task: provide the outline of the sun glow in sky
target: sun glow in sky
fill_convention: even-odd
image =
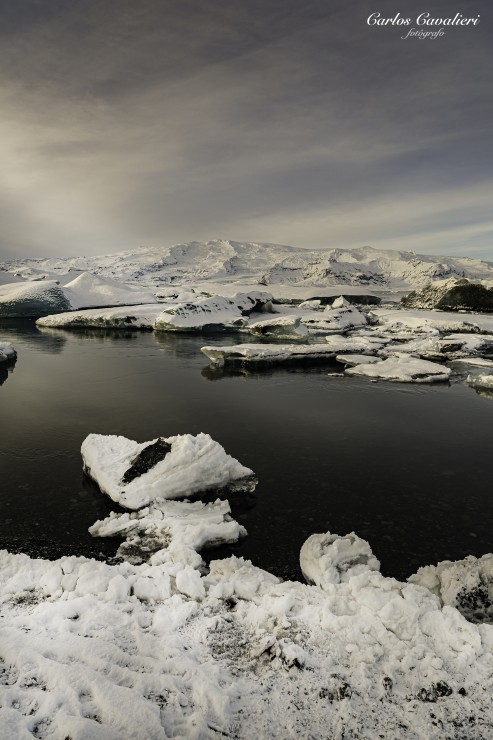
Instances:
[[[146,245],[224,238],[290,244],[306,247],[358,247],[363,245],[493,259],[492,99],[493,12],[485,1],[434,2],[425,8],[434,16],[482,14],[478,26],[446,28],[445,36],[435,39],[402,38],[403,28],[368,26],[367,17],[377,9],[384,16],[419,14],[414,3],[323,0],[120,0],[0,0],[0,153],[2,165],[0,184],[0,257],[99,254]]]

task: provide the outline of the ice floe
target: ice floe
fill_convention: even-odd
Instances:
[[[468,375],[467,379],[467,383],[473,387],[478,389],[493,390],[493,374],[480,374],[476,375]]]
[[[309,344],[305,345],[281,344],[262,344],[246,343],[237,345],[221,346],[205,346],[200,349],[210,360],[213,364],[219,366],[230,363],[281,363],[299,360],[306,361],[311,361],[323,359],[329,359],[335,356],[335,352],[326,344]]]
[[[200,433],[196,436],[188,434],[156,439],[149,442],[139,443],[121,436],[90,434],[83,442],[81,450],[85,471],[111,499],[127,509],[139,509],[158,499],[183,498],[204,491],[227,487],[252,486],[253,471],[247,468],[225,452],[224,448],[207,434]]]
[[[17,353],[12,343],[6,342],[0,342],[0,363],[9,363],[14,361],[17,357]]]
[[[156,303],[146,305],[115,307],[117,308],[101,308],[73,311],[45,316],[37,320],[36,324],[41,327],[64,328],[85,328],[143,330],[153,330],[155,319],[163,312],[162,304]]]
[[[381,362],[381,358],[376,356],[360,354],[340,354],[335,356],[337,361],[347,365],[352,366],[360,364],[368,364],[372,363]]]
[[[98,537],[125,537],[125,542],[118,547],[117,555],[130,562],[137,563],[148,560],[152,564],[160,564],[167,561],[182,563],[196,568],[203,564],[198,552],[206,547],[210,546],[235,542],[247,532],[230,516],[231,510],[228,501],[217,500],[213,503],[154,500],[151,504],[135,512],[121,514],[113,513],[105,519],[97,522],[88,529],[91,534]]]
[[[365,364],[359,364],[354,367],[346,368],[344,373],[351,375],[364,376],[386,380],[405,382],[426,383],[447,381],[451,373],[451,369],[442,365],[426,360],[419,359],[405,354],[390,357],[377,363]]]

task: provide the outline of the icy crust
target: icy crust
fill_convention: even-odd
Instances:
[[[82,310],[45,316],[37,320],[36,324],[41,327],[64,328],[83,328],[87,327],[105,329],[125,329],[152,330],[156,319],[162,312],[162,304],[155,304],[132,306],[125,306],[117,308],[95,309]]]
[[[0,363],[7,363],[14,362],[17,356],[17,353],[12,343],[6,342],[0,342]]]
[[[123,740],[163,740],[167,737],[201,738],[266,738],[310,737],[318,740],[352,738],[398,739],[489,738],[493,732],[493,626],[468,622],[453,605],[443,605],[435,592],[417,583],[402,583],[369,569],[333,583],[321,587],[281,581],[238,557],[212,562],[207,576],[176,562],[157,565],[107,564],[72,556],[52,562],[0,552],[0,571],[2,704],[0,719],[3,738]],[[486,565],[472,558],[452,565],[462,569],[461,581]],[[341,553],[359,544],[348,535],[335,561],[341,564]]]
[[[345,369],[345,374],[403,382],[427,383],[448,381],[451,374],[451,369],[429,361],[416,358],[407,354],[397,355],[379,362],[367,364],[360,364]]]
[[[271,309],[272,294],[257,291],[250,293],[238,293],[230,298],[219,296],[199,299],[195,302],[180,303],[165,309],[155,320],[154,327],[156,331],[197,331],[207,328],[230,328],[237,329],[245,327],[248,322],[247,316],[254,311],[260,312]]]
[[[214,503],[170,501],[155,501],[148,506],[136,512],[121,514],[112,513],[105,519],[97,522],[88,530],[92,535],[98,537],[125,537],[125,542],[118,547],[117,556],[135,564],[148,560],[151,564],[161,564],[165,562],[180,563],[196,568],[204,564],[198,552],[207,547],[237,542],[241,536],[246,535],[246,530],[230,517],[231,510],[229,503],[218,499]]]
[[[290,344],[264,344],[247,343],[238,345],[220,346],[205,346],[200,349],[210,360],[215,365],[221,366],[230,363],[277,363],[290,362],[297,359],[314,360],[334,357],[335,353],[327,344],[296,345]]]
[[[247,487],[253,484],[253,471],[245,467],[225,452],[224,448],[207,434],[200,433],[196,436],[186,434],[139,443],[121,436],[90,434],[83,442],[81,452],[85,471],[111,499],[125,508],[134,510],[139,509],[159,499],[183,498],[199,492],[228,486],[243,485]],[[160,442],[155,454],[151,454]]]

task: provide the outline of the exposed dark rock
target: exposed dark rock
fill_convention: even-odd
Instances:
[[[122,479],[122,484],[127,484],[146,473],[155,466],[158,462],[162,461],[171,450],[171,445],[162,438],[159,438],[157,441],[145,447],[133,461],[131,467],[128,468]]]
[[[493,288],[487,288],[481,284],[472,282],[466,279],[451,279],[430,284],[421,290],[412,292],[401,299],[402,305],[407,308],[434,309],[453,311],[463,310],[487,312],[493,311]]]

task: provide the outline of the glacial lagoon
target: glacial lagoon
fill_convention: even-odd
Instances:
[[[230,495],[233,516],[246,528],[249,535],[238,543],[202,553],[205,558],[237,554],[284,578],[301,578],[298,560],[301,545],[312,532],[355,533],[368,540],[386,575],[404,578],[425,564],[493,551],[490,467],[493,399],[480,395],[465,384],[466,367],[453,375],[450,384],[415,386],[328,375],[341,367],[332,362],[310,368],[291,367],[226,371],[209,367],[200,346],[238,342],[238,335],[187,336],[141,332],[107,333],[42,329],[29,320],[2,320],[0,338],[16,345],[18,362],[0,378],[0,443],[1,499],[4,525],[0,535],[0,547],[52,559],[69,553],[110,558],[117,549],[117,541],[91,538],[87,528],[117,508],[82,473],[80,445],[88,433],[119,434],[140,441],[177,434],[206,432],[223,445],[227,452],[255,471],[259,481],[255,493]]]

